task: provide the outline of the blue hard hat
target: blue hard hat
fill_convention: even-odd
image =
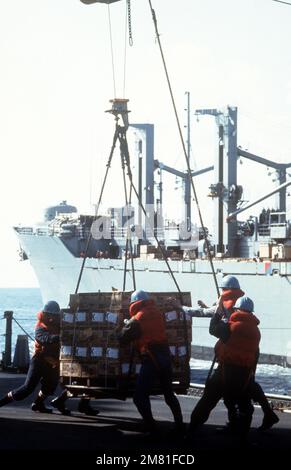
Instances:
[[[45,313],[55,315],[60,314],[60,308],[59,304],[55,301],[51,300],[52,301],[48,301],[44,306],[42,311]]]
[[[229,289],[240,289],[240,285],[238,279],[234,276],[228,275],[222,278],[219,288]]]
[[[252,300],[248,297],[247,296],[243,296],[239,298],[238,298],[234,306],[234,309],[238,309],[243,310],[249,312],[253,312],[254,310],[254,304]]]
[[[131,299],[130,303],[137,302],[135,301],[148,300],[149,298],[149,294],[146,292],[142,290],[135,290],[131,295]]]

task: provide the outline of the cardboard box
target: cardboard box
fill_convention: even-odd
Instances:
[[[76,361],[68,361],[62,360],[60,366],[60,375],[63,377],[72,377],[83,378],[96,377],[98,374],[98,364],[80,363]]]

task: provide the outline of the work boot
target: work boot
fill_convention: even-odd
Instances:
[[[98,415],[100,411],[91,407],[90,401],[91,400],[82,398],[79,403],[78,407],[78,411],[88,416],[94,416]]]
[[[70,415],[71,413],[71,412],[65,405],[65,398],[61,396],[60,396],[51,401],[51,403],[49,403],[61,413],[66,416]]]
[[[275,411],[271,410],[269,412],[264,414],[264,417],[261,426],[257,430],[264,431],[271,428],[273,425],[279,422],[279,418],[278,417],[274,412]]]
[[[0,407],[5,406],[7,404],[11,403],[13,400],[13,398],[9,391],[9,394],[8,394],[1,399],[0,400]]]
[[[36,412],[45,413],[52,413],[52,409],[51,408],[47,408],[44,403],[44,398],[46,397],[38,396],[35,401],[35,402],[32,403],[31,407],[32,411]]]

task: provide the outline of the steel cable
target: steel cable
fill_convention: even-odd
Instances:
[[[191,185],[194,197],[203,234],[206,245],[207,253],[210,264],[213,277],[218,297],[220,296],[219,288],[213,263],[212,256],[210,250],[210,246],[205,226],[203,220],[201,211],[195,187],[191,173],[190,162],[189,162],[186,149],[181,126],[173,93],[168,71],[160,38],[155,10],[153,9],[151,0],[149,0],[150,9],[151,11],[155,29],[156,37],[159,47],[161,55],[165,73],[168,86],[175,115],[179,134],[187,166],[188,176],[191,182]]]

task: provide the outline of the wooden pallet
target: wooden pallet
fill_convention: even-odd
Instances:
[[[114,398],[124,400],[127,398],[133,397],[135,388],[135,380],[128,381],[128,377],[109,378],[105,376],[100,376],[97,378],[79,378],[81,377],[62,378],[63,385],[75,396],[82,396],[86,395],[97,399],[102,398]],[[186,376],[184,379],[180,377],[180,380],[173,380],[173,389],[176,394],[186,394],[189,386],[189,382]],[[153,388],[151,395],[162,395],[162,391],[158,383]]]

